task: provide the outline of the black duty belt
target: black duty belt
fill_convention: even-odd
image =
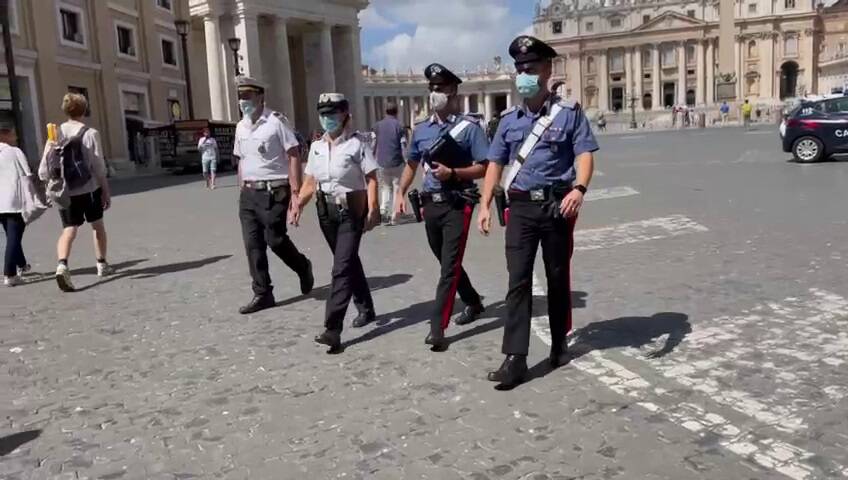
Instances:
[[[561,198],[568,194],[571,190],[571,186],[561,185],[563,186],[546,187],[538,189],[533,189],[528,191],[510,190],[508,195],[510,201],[529,202],[546,202],[554,198]]]
[[[246,188],[256,190],[266,190],[268,191],[283,187],[289,187],[289,180],[285,179],[280,180],[256,181],[244,181],[242,185]]]
[[[420,196],[422,204],[427,204],[431,203],[438,204],[446,203],[454,201],[457,198],[456,193],[452,192],[445,191],[443,192],[422,192]]]

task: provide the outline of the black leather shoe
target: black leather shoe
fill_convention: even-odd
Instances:
[[[477,320],[481,314],[485,311],[485,306],[481,303],[477,305],[472,305],[466,306],[462,313],[457,318],[454,323],[460,326],[469,324]]]
[[[559,367],[567,364],[570,360],[567,344],[568,343],[564,342],[560,345],[552,345],[549,357],[549,363],[551,367],[555,369]]]
[[[504,390],[508,390],[513,388],[522,383],[526,376],[528,369],[526,362],[526,355],[507,355],[499,370],[488,373],[488,381],[497,382],[500,384],[495,389]]]
[[[361,328],[375,321],[377,316],[373,313],[366,313],[360,312],[357,317],[353,321],[352,326],[355,328]]]
[[[275,300],[272,294],[267,294],[260,296],[254,296],[250,303],[240,308],[238,313],[245,315],[254,313],[277,306]]]
[[[435,334],[431,332],[425,339],[425,344],[430,345],[431,347],[431,351],[438,352],[443,352],[448,349],[449,343],[445,337],[443,333],[439,333]]]
[[[323,333],[315,337],[315,342],[329,347],[327,353],[332,354],[341,352],[341,331],[333,330],[325,330]]]
[[[301,291],[303,295],[308,295],[312,290],[314,286],[315,279],[314,278],[312,265],[311,261],[307,258],[307,269],[306,273],[300,276],[300,283]]]

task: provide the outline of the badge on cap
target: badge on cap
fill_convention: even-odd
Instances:
[[[432,73],[437,74],[438,74],[442,73],[442,69],[441,66],[437,65],[436,65],[432,67]]]
[[[530,37],[525,37],[519,41],[521,54],[522,53],[527,53],[529,48],[533,46],[533,41]]]

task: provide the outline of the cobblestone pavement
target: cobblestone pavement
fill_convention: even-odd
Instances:
[[[425,347],[427,301],[433,296],[437,264],[428,251],[422,225],[409,224],[368,233],[362,253],[380,315],[376,325],[345,331],[346,352],[331,357],[311,341],[321,327],[331,261],[310,207],[305,224],[291,235],[315,263],[318,289],[308,297],[298,297],[296,279],[278,260],[271,263],[280,307],[244,318],[234,312],[251,294],[237,222],[234,179],[224,178],[224,187],[208,193],[194,177],[140,178],[115,185],[119,194],[107,218],[116,276],[96,278],[88,232],[78,238],[71,264],[80,292],[60,295],[50,275],[58,220],[54,211],[27,231],[25,249],[39,276],[26,286],[0,290],[0,438],[0,479],[533,479],[820,479],[848,477],[848,352],[848,290],[846,286],[848,162],[796,165],[780,152],[774,131],[720,129],[605,137],[591,196],[580,221],[574,265],[575,330],[572,363],[553,372],[545,367],[548,335],[542,268],[533,289],[538,298],[531,351],[532,380],[510,392],[495,392],[484,374],[499,364],[505,276],[502,233],[471,237],[465,268],[490,306],[484,318],[466,327],[450,327],[453,343],[447,352],[435,355]]]

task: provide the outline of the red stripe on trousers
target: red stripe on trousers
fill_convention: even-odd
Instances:
[[[447,329],[453,311],[458,285],[461,275],[461,269],[472,217],[473,207],[467,204],[464,209],[464,214],[463,231],[460,239],[459,250],[454,267],[454,278],[450,286],[442,311],[442,322],[441,326],[443,330]]]
[[[574,232],[577,220],[577,216],[576,216],[567,220],[568,235],[570,240],[570,251],[566,266],[566,275],[567,277],[566,282],[568,289],[567,291],[569,296],[569,307],[566,313],[566,336],[572,329],[572,311],[573,307],[571,299],[571,260],[573,256],[574,248]]]

